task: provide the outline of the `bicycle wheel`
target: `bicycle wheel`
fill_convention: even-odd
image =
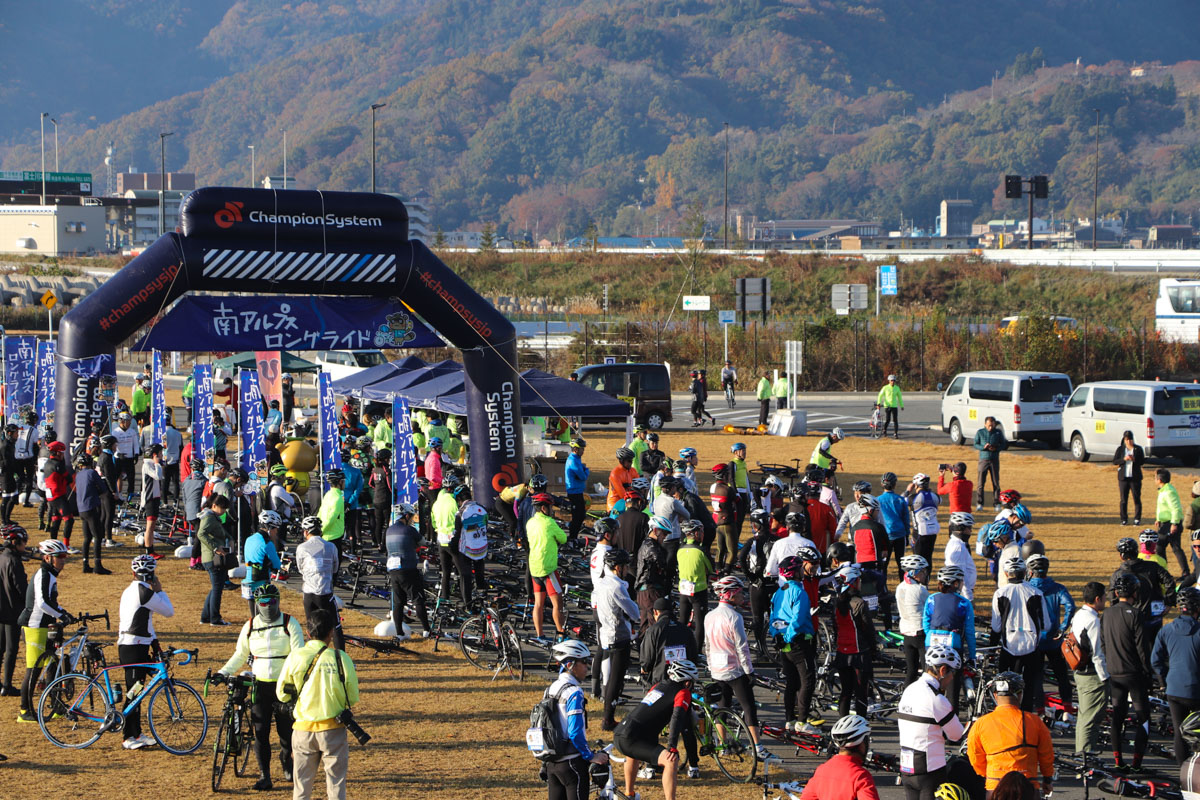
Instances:
[[[721,772],[731,781],[737,783],[748,783],[752,781],[756,773],[758,761],[752,739],[741,715],[729,709],[717,709],[713,715],[714,728],[712,732],[714,747],[713,755]]]
[[[211,780],[211,788],[214,793],[218,792],[231,752],[235,745],[235,738],[230,720],[236,718],[236,709],[229,708],[222,714],[215,740],[213,758]]]
[[[469,617],[459,629],[459,643],[462,653],[472,665],[480,669],[496,672],[500,659],[499,644],[488,631],[484,619],[479,616]]]
[[[235,761],[235,774],[239,777],[244,777],[249,773],[254,743],[254,732],[249,711],[244,707],[239,710],[237,717],[237,735],[236,740],[237,746],[234,753]]]
[[[78,749],[86,747],[95,742],[105,730],[105,724],[113,718],[114,711],[103,686],[78,673],[72,673],[59,677],[48,686],[40,697],[37,709],[38,722],[43,733],[52,744],[67,749]]]
[[[151,733],[163,749],[175,755],[189,754],[201,746],[206,735],[208,726],[207,709],[199,692],[187,683],[172,678],[158,686],[149,699],[147,717]]]
[[[524,673],[523,654],[515,628],[508,621],[500,623],[500,635],[503,652],[503,663],[512,679],[518,681],[522,681]]]

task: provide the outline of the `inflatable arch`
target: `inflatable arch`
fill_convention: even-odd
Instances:
[[[59,435],[74,447],[86,437],[93,421],[103,420],[104,405],[99,396],[99,377],[69,369],[81,359],[115,354],[116,347],[161,312],[166,305],[189,291],[394,297],[404,301],[463,353],[471,450],[470,468],[477,499],[486,504],[504,486],[521,481],[523,457],[515,330],[511,323],[418,241],[408,239],[408,212],[398,199],[378,194],[207,187],[189,194],[180,209],[182,233],[168,232],[64,316],[59,328],[57,384]]]

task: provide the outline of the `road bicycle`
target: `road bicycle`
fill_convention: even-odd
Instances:
[[[167,649],[153,662],[106,666],[94,678],[77,672],[60,676],[48,685],[40,697],[37,708],[39,726],[48,740],[56,746],[69,749],[81,749],[91,745],[105,733],[121,729],[127,711],[148,698],[146,715],[151,734],[163,749],[175,755],[189,754],[201,746],[208,730],[207,710],[201,693],[189,684],[171,677],[172,658],[186,655],[181,665],[189,664],[196,658],[199,650]],[[121,685],[111,679],[110,672],[128,667],[146,667],[152,672],[126,693],[127,702],[120,711],[115,706],[122,696]]]
[[[492,672],[494,681],[503,672],[516,681],[524,680],[524,660],[516,630],[501,614],[496,608],[507,609],[507,599],[498,594],[492,604],[482,603],[477,611],[463,622],[458,634],[459,646],[464,656],[474,667]]]
[[[771,782],[769,764],[764,764],[763,775],[754,781],[762,786],[764,800],[800,800],[804,786],[802,782],[797,780],[777,781]],[[772,797],[772,791],[780,792]]]
[[[251,716],[251,708],[255,702],[256,680],[252,672],[227,677],[219,673],[213,674],[210,670],[205,679],[204,695],[207,699],[209,685],[225,684],[228,688],[226,701],[214,743],[211,782],[212,792],[218,791],[229,760],[232,756],[234,763],[234,774],[238,777],[245,777],[249,769],[250,759],[254,744],[254,732]]]
[[[712,755],[721,773],[733,783],[746,783],[752,781],[757,770],[758,759],[747,727],[741,714],[729,708],[718,708],[713,705],[720,696],[720,689],[716,684],[712,684],[693,694],[693,707],[698,716],[697,723],[697,740],[699,756]]]
[[[731,409],[736,406],[736,401],[734,387],[733,383],[725,383],[724,388],[724,392],[727,405]]]
[[[1075,777],[1083,782],[1084,800],[1090,800],[1090,784],[1094,781],[1103,793],[1123,797],[1148,798],[1163,798],[1163,800],[1182,800],[1183,794],[1178,783],[1174,781],[1161,781],[1148,778],[1136,779],[1110,773],[1090,764],[1087,760],[1081,760],[1062,757],[1056,757],[1055,762],[1056,767],[1065,768],[1075,773]]]
[[[381,655],[402,654],[416,656],[415,652],[403,646],[393,639],[385,639],[365,637],[347,633],[343,633],[344,645],[373,650],[373,658]]]
[[[34,669],[37,676],[35,685],[38,691],[42,690],[58,676],[70,673],[80,673],[92,677],[107,664],[103,650],[106,645],[90,641],[88,622],[103,620],[107,629],[111,628],[107,609],[103,614],[83,614],[75,616],[66,615],[52,623],[52,632],[47,650],[39,657]],[[71,638],[64,640],[64,628],[76,624],[80,626]]]

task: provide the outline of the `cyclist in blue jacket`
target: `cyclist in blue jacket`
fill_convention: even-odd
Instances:
[[[785,679],[784,706],[787,729],[812,733],[818,732],[816,726],[824,722],[821,717],[809,715],[816,676],[815,658],[816,650],[809,595],[802,584],[803,562],[795,556],[788,556],[779,565],[779,574],[787,583],[773,594],[769,628],[776,645],[779,663]]]
[[[243,552],[243,556],[246,566],[246,576],[242,584],[243,595],[248,597],[251,610],[251,621],[257,612],[257,604],[254,598],[254,591],[270,582],[271,571],[281,569],[281,560],[275,543],[279,535],[279,530],[282,526],[282,518],[276,511],[264,510],[258,514],[258,531],[246,539]]]
[[[926,601],[923,616],[923,625],[926,635],[926,648],[942,645],[950,647],[974,661],[976,654],[976,640],[974,610],[971,602],[958,593],[964,578],[963,570],[956,566],[945,566],[937,574],[938,591],[930,593]],[[962,682],[959,674],[946,691],[953,706],[957,709]]]
[[[571,452],[566,461],[565,468],[565,487],[572,514],[568,530],[568,538],[573,541],[583,528],[583,523],[586,516],[586,505],[585,498],[590,471],[582,461],[586,443],[582,437],[577,436],[569,442]]]
[[[904,556],[906,539],[911,527],[911,510],[906,499],[894,491],[898,481],[897,475],[893,472],[886,472],[881,478],[881,486],[883,490],[877,498],[883,525],[888,537],[888,549],[883,558],[883,571],[886,571],[887,561],[894,560],[897,565],[898,579],[903,581],[905,572],[900,565],[900,559]]]
[[[1031,575],[1028,583],[1042,592],[1049,615],[1047,630],[1042,633],[1038,649],[1041,659],[1036,671],[1035,684],[1032,688],[1034,692],[1034,708],[1044,708],[1043,678],[1047,660],[1054,672],[1061,699],[1065,703],[1071,703],[1071,692],[1070,671],[1061,650],[1062,639],[1070,627],[1071,619],[1075,611],[1075,604],[1066,587],[1047,576],[1051,561],[1043,554],[1033,554],[1027,560],[1027,567]]]

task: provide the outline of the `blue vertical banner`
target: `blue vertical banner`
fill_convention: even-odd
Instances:
[[[46,420],[55,410],[56,350],[54,341],[39,341],[37,347],[37,370],[35,411],[41,420]]]
[[[416,503],[418,499],[416,463],[412,438],[412,427],[408,404],[405,399],[393,398],[393,487],[394,493],[393,504],[404,502]]]
[[[5,413],[11,419],[24,407],[33,408],[35,401],[37,336],[7,336],[4,341],[5,377],[6,400]]]
[[[193,450],[195,457],[206,459],[214,447],[212,373],[211,365],[199,364],[194,366],[193,373],[195,384],[195,394],[193,400],[193,428],[192,432]]]
[[[338,433],[338,421],[332,386],[332,377],[327,373],[321,372],[318,376],[318,384],[320,423],[320,438],[322,457],[322,472],[342,468],[341,451]]]
[[[152,355],[151,401],[152,443],[162,445],[166,421],[166,411],[164,377],[161,351],[155,350]]]
[[[240,466],[249,473],[254,474],[260,469],[266,470],[265,426],[262,399],[257,370],[241,369],[239,373],[239,400]]]

